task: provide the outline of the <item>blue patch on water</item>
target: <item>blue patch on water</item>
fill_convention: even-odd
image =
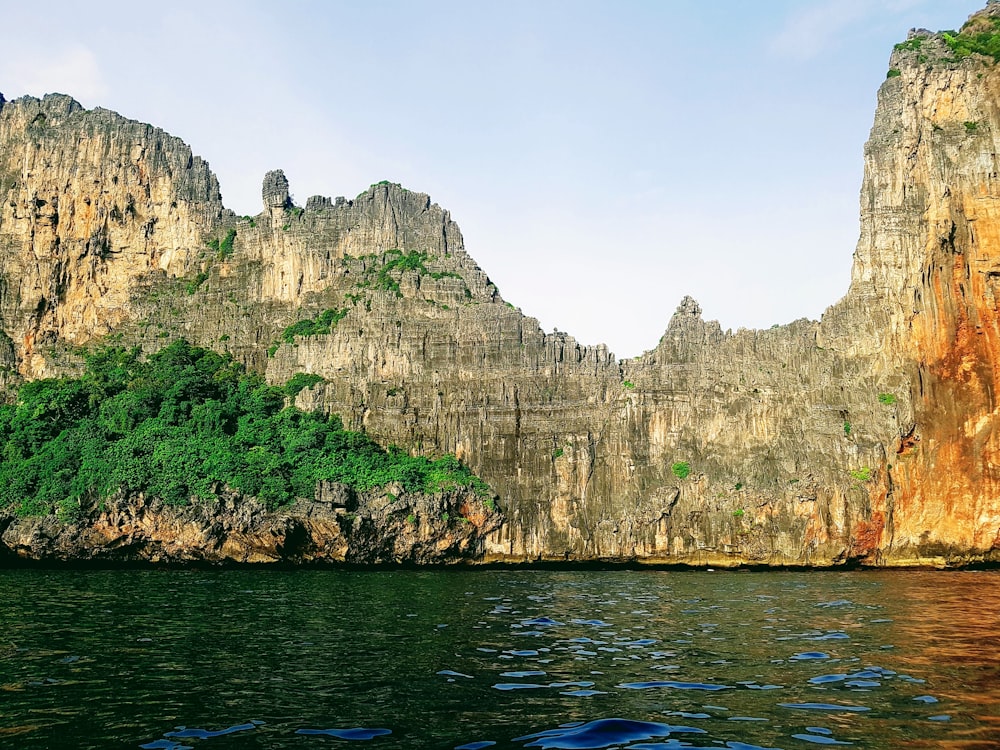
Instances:
[[[858,688],[865,688],[880,687],[882,683],[874,680],[853,680],[845,683],[845,687]]]
[[[562,626],[563,623],[547,617],[540,617],[522,621],[521,624],[525,626],[536,627],[547,627]]]
[[[831,608],[847,606],[853,605],[852,601],[844,599],[834,600],[835,601],[825,602],[819,603],[815,605],[816,607],[827,608]]]
[[[470,679],[474,678],[470,675],[469,675],[451,670],[441,670],[436,673],[438,675],[445,676],[458,677]]]
[[[608,692],[590,689],[579,689],[581,690],[563,691],[559,692],[562,695],[574,697],[590,697],[596,695],[606,695]]]
[[[229,727],[221,730],[210,730],[195,728],[177,727],[175,731],[164,733],[164,737],[169,738],[190,738],[205,739],[227,735],[242,731],[255,730],[257,726],[253,722]]]
[[[338,729],[298,729],[295,733],[299,735],[321,735],[334,737],[346,740],[370,740],[376,737],[392,734],[391,730],[383,728],[358,728]]]
[[[951,716],[946,714],[930,716],[929,715],[928,720],[942,722],[946,722],[951,720]]]
[[[790,660],[796,661],[815,660],[822,660],[829,659],[831,655],[821,652],[802,652],[794,655],[790,657]]]
[[[792,734],[793,738],[816,744],[831,746],[834,745],[852,745],[853,743],[841,741],[835,739],[829,736],[805,734]]]
[[[141,750],[194,750],[193,746],[184,745],[171,740],[161,739],[146,744],[140,745]]]
[[[848,676],[844,674],[828,674],[826,675],[821,675],[811,678],[808,682],[811,684],[826,684],[844,681]]]
[[[814,734],[832,735],[832,730],[827,728],[810,726],[805,728],[807,731]]]
[[[454,747],[454,750],[483,750],[486,748],[498,744],[494,741],[482,741],[469,743]]]
[[[666,688],[711,691],[718,691],[731,688],[733,686],[702,683],[683,682],[673,681],[646,681],[642,682],[622,683],[616,687],[630,689],[646,689],[668,687]]]
[[[526,742],[525,747],[536,747],[545,750],[591,750],[669,737],[673,733],[692,733],[705,734],[704,730],[688,727],[680,727],[667,724],[614,718],[608,718],[569,727],[563,727],[514,738],[514,742]]]
[[[928,695],[924,695],[913,698],[914,701],[929,704],[937,703],[938,699],[932,696]]]
[[[549,687],[545,685],[531,683],[498,683],[491,686],[495,689],[507,692],[508,691],[527,689],[539,689]]]
[[[523,678],[537,676],[545,676],[546,672],[539,670],[526,670],[524,671],[515,671],[503,672],[499,675],[503,677],[519,678]]]
[[[611,627],[612,624],[599,619],[574,619],[570,621],[574,624],[583,625],[587,625],[598,628]]]
[[[840,640],[849,640],[850,636],[842,632],[832,632],[821,635],[809,639],[815,641]]]

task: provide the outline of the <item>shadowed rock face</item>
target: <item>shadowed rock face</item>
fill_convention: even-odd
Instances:
[[[1000,560],[1000,464],[997,410],[1000,277],[1000,71],[991,58],[971,55],[957,62],[941,38],[923,33],[920,49],[896,49],[882,87],[865,159],[861,228],[849,292],[817,322],[804,320],[768,330],[724,332],[688,297],[681,302],[655,349],[621,363],[603,346],[583,346],[565,333],[549,334],[507,302],[466,252],[457,225],[427,196],[384,182],[350,199],[313,196],[302,210],[292,205],[282,172],[264,177],[262,214],[240,219],[222,207],[214,175],[183,143],[151,127],[56,96],[0,104],[0,321],[10,340],[0,342],[6,384],[75,368],[69,345],[113,341],[155,349],[177,336],[228,352],[277,383],[300,371],[320,374],[325,382],[298,395],[299,406],[333,411],[379,440],[430,455],[453,451],[498,491],[505,521],[462,553],[475,560],[627,559],[698,564],[932,564]],[[329,334],[284,338],[285,327],[328,310],[345,311]],[[1000,16],[993,2],[972,23]]]

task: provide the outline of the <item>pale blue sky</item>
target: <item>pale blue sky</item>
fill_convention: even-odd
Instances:
[[[284,168],[299,204],[312,194],[353,196],[383,178],[431,195],[462,227],[467,249],[511,301],[550,329],[566,330],[585,343],[605,342],[621,357],[653,348],[683,294],[692,294],[723,327],[765,327],[803,317],[816,318],[846,291],[857,230],[863,147],[891,49],[911,27],[956,28],[986,0],[737,0],[422,2],[187,2],[47,2],[42,12],[26,3],[0,0],[0,14],[6,30],[0,64],[0,91],[8,98],[58,91],[164,128],[188,142],[217,171],[226,205],[241,214],[260,211],[260,181],[266,169]]]

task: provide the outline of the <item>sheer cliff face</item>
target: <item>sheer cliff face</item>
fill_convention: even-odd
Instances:
[[[126,120],[107,110],[85,111],[68,96],[52,95],[42,101],[26,98],[0,105],[0,239],[0,311],[7,334],[14,337],[21,373],[30,377],[46,374],[44,362],[34,354],[39,345],[53,345],[58,339],[78,344],[110,332],[129,316],[129,297],[139,277],[154,270],[176,275],[186,271],[192,249],[203,247],[202,235],[223,213],[218,183],[205,162],[193,156],[188,146],[153,127]]]
[[[547,334],[507,302],[465,251],[458,227],[429,197],[383,182],[351,200],[312,197],[303,210],[290,204],[285,176],[275,171],[264,178],[262,214],[239,218],[222,208],[214,176],[180,141],[100,109],[87,113],[65,96],[5,103],[0,111],[0,317],[11,342],[0,342],[0,362],[30,378],[74,367],[66,343],[133,342],[152,350],[177,336],[234,354],[278,383],[300,371],[318,373],[326,382],[299,394],[299,405],[335,411],[379,440],[429,454],[454,451],[499,492],[505,521],[485,539],[482,559],[630,559],[697,564],[901,564],[1000,559],[996,416],[998,326],[1000,74],[993,60],[972,55],[956,62],[940,37],[926,37],[894,52],[865,155],[861,232],[849,293],[817,322],[803,320],[771,330],[724,332],[689,299],[682,300],[658,345],[640,358],[619,362],[603,346],[585,347],[564,333]],[[285,328],[327,310],[338,311],[330,333],[292,336]],[[981,18],[1000,15],[992,2]]]

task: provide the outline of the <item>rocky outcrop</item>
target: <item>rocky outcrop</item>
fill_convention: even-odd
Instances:
[[[989,56],[956,54],[941,35],[915,31],[892,55],[866,152],[859,239],[849,292],[817,321],[802,320],[768,330],[723,331],[688,297],[681,302],[655,349],[621,363],[603,346],[584,346],[565,333],[549,334],[507,302],[465,250],[459,227],[429,197],[383,181],[352,199],[313,196],[303,209],[290,203],[288,181],[279,170],[264,177],[262,213],[240,218],[223,209],[214,176],[182,143],[148,126],[56,96],[4,103],[0,115],[0,320],[10,342],[0,341],[3,384],[75,368],[75,345],[118,341],[154,350],[177,336],[230,353],[277,384],[304,370],[325,380],[298,395],[298,405],[339,413],[347,426],[418,453],[454,452],[498,491],[505,521],[462,554],[485,561],[635,559],[653,562],[722,565],[953,564],[1000,559],[997,386],[998,350],[1000,67]],[[332,310],[330,332],[296,336],[289,326]],[[967,28],[994,29],[1000,6],[991,2]],[[384,519],[369,525],[372,540],[395,534]]]
[[[410,495],[397,486],[359,494],[340,484],[319,486],[315,499],[277,510],[230,492],[215,502],[173,507],[140,495],[119,495],[85,510],[72,520],[52,516],[23,518],[0,515],[0,552],[26,560],[68,561],[239,564],[266,563],[448,564],[482,556],[484,536],[499,525],[502,516],[472,492],[449,492],[432,495]]]

